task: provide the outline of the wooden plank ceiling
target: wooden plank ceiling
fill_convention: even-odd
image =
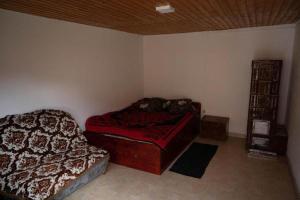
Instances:
[[[300,18],[300,0],[167,0],[175,9],[175,13],[163,14],[155,12],[155,6],[159,3],[163,3],[166,1],[154,0],[0,0],[0,8],[52,18],[84,24],[114,29],[132,33],[147,35],[189,32],[218,30],[222,30],[247,27],[253,27],[274,25],[296,23]]]

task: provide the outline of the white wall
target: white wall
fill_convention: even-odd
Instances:
[[[251,73],[251,61],[254,59],[282,59],[284,63],[282,78],[279,118],[280,123],[285,121],[286,110],[292,54],[292,49],[294,34],[294,25],[286,25],[282,26],[242,29],[223,31],[207,32],[150,36],[144,37],[143,42],[144,80],[144,96],[161,96],[170,98],[179,97],[188,97],[201,102],[206,113],[230,117],[230,131],[236,133],[245,134],[248,109],[249,96]]]
[[[230,117],[230,132],[245,133],[249,95],[250,79],[250,64],[252,59],[284,59],[284,65],[281,91],[282,95],[279,120],[284,123],[289,81],[294,33],[294,26],[289,25],[266,28],[255,28],[224,31],[178,34],[142,37],[137,35],[127,33],[23,14],[0,9],[0,116],[15,113],[25,112],[44,107],[59,108],[70,111],[82,126],[87,117],[94,114],[99,114],[120,108],[143,96],[143,85],[145,96],[160,96],[169,98],[186,96],[201,102],[207,113]]]
[[[116,31],[39,17],[4,10],[0,10],[0,117],[9,114],[31,111],[40,108],[60,108],[70,112],[83,125],[87,117],[120,108],[142,97],[143,93],[142,44],[142,36]]]
[[[300,22],[298,22],[296,27],[294,51],[293,62],[293,66],[291,80],[290,99],[289,103],[288,122],[288,131],[289,135],[288,148],[288,156],[297,187],[300,198]]]

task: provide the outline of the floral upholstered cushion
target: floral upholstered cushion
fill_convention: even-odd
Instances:
[[[71,115],[65,112],[56,110],[40,110],[31,113],[27,113],[20,115],[11,115],[0,119],[0,196],[10,196],[21,199],[30,199],[39,200],[48,199],[63,190],[95,164],[100,162],[109,156],[106,151],[86,144],[86,139],[81,132],[79,127]]]

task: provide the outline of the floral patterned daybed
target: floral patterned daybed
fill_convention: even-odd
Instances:
[[[39,110],[34,112],[17,115],[10,115],[0,119],[0,199],[30,199],[34,200],[55,199],[62,199],[77,189],[77,188],[103,173],[106,169],[109,157],[108,153],[104,150],[87,144],[86,139],[82,134],[78,125],[69,113],[57,110]]]

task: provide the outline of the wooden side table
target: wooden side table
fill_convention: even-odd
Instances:
[[[219,140],[226,140],[228,136],[229,117],[222,117],[209,115],[205,115],[202,119],[202,124],[201,122],[202,130],[200,136],[214,139]]]

